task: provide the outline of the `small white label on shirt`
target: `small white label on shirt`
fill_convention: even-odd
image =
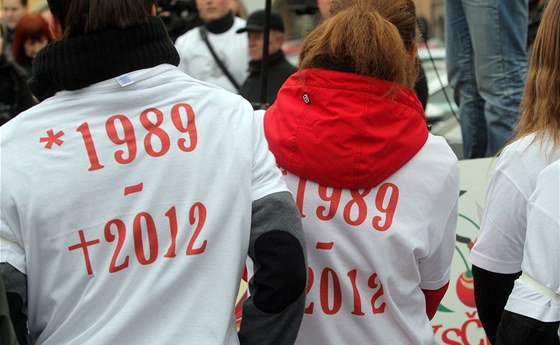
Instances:
[[[117,82],[122,86],[120,87],[124,87],[134,83],[134,80],[127,75],[123,75],[116,78]]]

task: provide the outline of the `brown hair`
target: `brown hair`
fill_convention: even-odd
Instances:
[[[111,28],[116,29],[121,29],[148,23],[151,13],[151,8],[156,4],[156,0],[48,0],[50,10],[54,17],[58,19],[62,30],[64,38],[85,34]]]
[[[330,10],[330,17],[324,21],[308,35],[304,42],[300,57],[300,68],[323,68],[326,60],[331,66],[339,66],[358,74],[394,82],[412,88],[418,75],[415,60],[411,54],[415,51],[418,32],[416,17],[416,9],[413,0],[334,0]]]
[[[40,13],[36,12],[32,13],[26,13],[18,22],[14,30],[13,45],[12,47],[14,59],[18,60],[24,53],[24,43],[29,40],[39,40],[46,37],[49,43],[54,41],[54,36],[50,28],[49,24]]]
[[[560,55],[560,25],[557,24],[560,17],[560,0],[549,0],[545,10],[537,34],[532,52],[521,108],[521,114],[516,130],[514,141],[531,133],[536,133],[538,138],[545,136],[550,136],[556,148],[560,145]]]

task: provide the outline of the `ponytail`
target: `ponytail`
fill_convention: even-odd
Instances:
[[[416,79],[417,73],[415,60],[411,54],[411,49],[415,49],[414,41],[409,48],[403,37],[401,31],[378,10],[375,0],[368,0],[346,1],[352,5],[341,6],[334,0],[331,16],[312,32],[308,36],[304,42],[304,47],[300,55],[300,68],[325,68],[325,60],[330,68],[345,71],[389,81],[412,88]],[[415,12],[412,11],[413,35],[416,35],[415,18]]]

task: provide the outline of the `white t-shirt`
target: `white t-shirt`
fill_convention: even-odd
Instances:
[[[220,86],[234,93],[239,93],[223,72],[218,65],[200,35],[200,26],[188,31],[176,40],[175,45],[181,58],[178,68],[194,78]],[[237,34],[237,30],[245,27],[245,20],[235,16],[233,26],[228,31],[218,34],[208,32],[208,39],[217,55],[222,61],[238,84],[242,85],[248,75],[248,66],[250,59],[248,51],[248,39],[246,33]]]
[[[522,266],[523,275],[527,275],[532,279],[529,281],[535,281],[544,286],[550,294],[556,293],[556,298],[551,298],[539,292],[542,287],[534,288],[523,280],[518,279],[505,307],[506,310],[546,322],[560,321],[560,188],[560,161],[556,161],[543,170],[539,177],[535,191],[529,200],[527,215],[527,227]]]
[[[249,244],[253,200],[287,189],[265,140],[260,121],[254,117],[251,105],[241,97],[215,86],[197,81],[170,65],[160,65],[154,68],[135,71],[118,79],[107,80],[76,91],[61,91],[0,128],[1,157],[0,262],[7,262],[27,275],[29,326],[32,338],[39,344],[197,344],[239,344],[233,310]]]
[[[469,257],[471,263],[483,269],[497,273],[510,274],[521,271],[527,221],[527,209],[528,201],[535,189],[538,177],[543,168],[560,157],[560,150],[546,156],[551,147],[549,142],[534,141],[536,136],[531,134],[507,146],[499,157],[487,191],[485,208],[479,234]]]
[[[443,138],[430,135],[424,147],[403,167],[375,188],[350,191],[325,187],[285,171],[285,179],[301,211],[308,252],[309,280],[306,309],[296,344],[307,345],[343,344],[412,345],[436,344],[432,328],[426,313],[425,297],[421,289],[437,290],[448,282],[455,241],[459,191],[459,174],[456,158]]]

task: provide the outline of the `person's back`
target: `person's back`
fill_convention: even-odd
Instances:
[[[27,275],[27,305],[32,343],[47,344],[293,344],[303,310],[305,283],[305,260],[300,241],[300,222],[295,204],[285,186],[248,101],[221,89],[200,82],[177,70],[178,57],[160,18],[150,16],[145,24],[104,30],[68,37],[42,50],[37,57],[39,64],[29,85],[43,102],[0,128],[2,172],[0,260]],[[248,252],[255,262],[256,276],[250,284],[252,297],[244,305],[244,319],[238,336],[232,312]],[[65,55],[65,68],[78,74],[72,76],[56,68],[60,52],[75,50],[86,56]],[[91,0],[72,0],[81,11],[96,12],[98,2]],[[57,19],[67,5],[51,0],[51,8]],[[266,260],[271,256],[283,260],[282,266]],[[139,12],[152,2],[135,3]],[[270,319],[281,320],[281,326],[271,326]],[[275,281],[272,285],[263,276]]]
[[[434,344],[433,332],[426,312],[424,290],[437,290],[449,281],[448,267],[451,260],[457,209],[457,190],[458,178],[455,163],[444,141],[439,138],[431,137],[418,154],[397,172],[378,185],[359,189],[337,188],[313,182],[314,176],[305,179],[289,172],[285,176],[289,188],[297,199],[301,209],[308,251],[310,285],[306,301],[306,312],[296,344],[396,344]],[[340,165],[352,165],[352,160],[331,162]],[[422,178],[412,178],[420,171],[429,171],[429,176],[422,174]]]
[[[277,100],[264,114],[264,129],[270,146],[300,209],[308,248],[309,278],[305,315],[296,344],[382,344],[436,344],[430,321],[447,288],[454,245],[459,189],[458,160],[444,139],[429,135],[421,105],[411,88],[415,80],[413,49],[416,35],[415,7],[412,1],[335,0],[331,11],[333,15],[308,35],[304,43],[298,72],[289,78],[280,90]]]
[[[560,344],[560,254],[558,250],[560,239],[560,161],[558,160],[542,170],[539,175],[535,190],[528,201],[527,212],[527,228],[521,267],[523,272],[520,278],[516,280],[513,290],[508,299],[497,333],[496,344],[501,345],[514,344],[521,338],[527,343],[536,344]]]

